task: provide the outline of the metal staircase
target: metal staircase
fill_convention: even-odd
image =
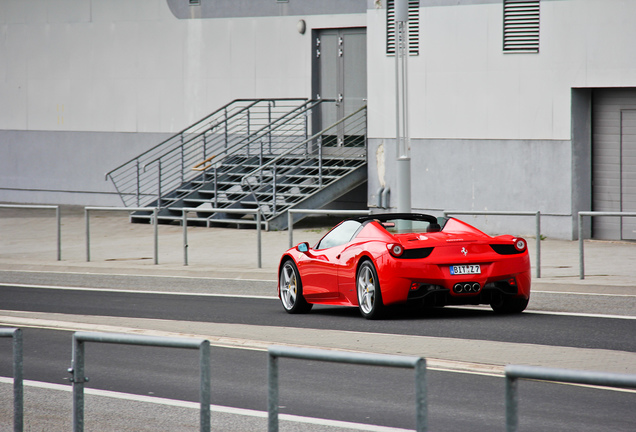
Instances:
[[[188,215],[188,222],[207,225],[256,225],[254,210],[259,208],[266,228],[282,229],[287,226],[286,209],[291,208],[319,208],[366,181],[366,106],[333,125],[310,136],[309,131],[312,113],[323,104],[335,103],[329,100],[271,99],[267,100],[236,100],[136,158],[108,173],[126,206],[148,206],[148,212],[136,212],[130,217],[133,222],[149,221],[152,217],[152,208],[159,207],[158,221],[165,223],[181,222],[184,208],[192,209],[193,216]]]

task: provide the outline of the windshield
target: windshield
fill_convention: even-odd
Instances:
[[[416,233],[437,232],[441,230],[441,225],[435,221],[418,220],[397,218],[395,219],[387,219],[380,222],[380,223],[389,233],[394,234]]]

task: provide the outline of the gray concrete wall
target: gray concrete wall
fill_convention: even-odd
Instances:
[[[411,150],[412,207],[414,211],[428,212],[439,215],[443,210],[504,211],[540,211],[542,215],[542,234],[554,238],[571,238],[571,203],[572,151],[570,142],[557,140],[463,140],[417,139],[412,141]],[[397,179],[395,169],[395,140],[385,139],[371,139],[369,143],[369,173],[368,177],[369,205],[377,204],[377,192],[380,187],[391,187],[391,209],[395,210],[397,202]],[[527,217],[488,216],[475,218],[463,218],[476,222],[480,228],[491,234],[509,233],[523,235],[535,235],[535,220]]]
[[[108,205],[121,206],[122,203],[111,181],[105,181],[105,173],[167,138],[171,134],[159,133],[87,132],[55,131],[0,131],[0,198],[0,202],[39,203],[85,205]]]

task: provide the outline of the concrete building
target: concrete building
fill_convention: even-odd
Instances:
[[[373,207],[379,203],[378,191],[391,190],[390,200],[381,204],[394,209],[397,195],[395,133],[395,58],[392,52],[392,1],[382,0],[42,0],[38,1],[0,0],[0,201],[43,203],[120,205],[119,198],[104,173],[230,101],[237,98],[342,97],[344,110],[368,103],[368,177],[366,201]],[[410,2],[411,22],[409,68],[412,210],[436,213],[448,210],[541,211],[544,236],[570,239],[576,237],[578,210],[636,211],[636,54],[634,50],[636,2],[625,0],[423,0]],[[591,235],[597,238],[636,239],[636,220],[595,217]],[[485,216],[478,221],[489,232],[533,233],[533,224],[525,218]],[[522,14],[520,34],[511,30]]]

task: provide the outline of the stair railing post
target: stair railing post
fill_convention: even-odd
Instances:
[[[184,140],[183,135],[182,133],[180,137],[181,143],[180,147],[181,153],[181,180],[182,184],[184,182],[185,174],[185,164],[184,145]]]
[[[188,251],[187,230],[187,212],[185,208],[182,208],[182,215],[183,237],[184,259],[184,266],[188,266]]]
[[[318,159],[319,167],[318,165],[319,171],[319,187],[322,188],[323,184],[323,167],[322,152],[323,148],[322,144],[322,137],[318,137]]]
[[[162,167],[162,163],[160,158],[158,161],[158,183],[157,202],[157,207],[161,208],[161,183]]]
[[[154,229],[154,264],[158,266],[158,214],[160,209],[156,206],[153,211]]]
[[[225,116],[224,127],[224,146],[226,150],[228,147],[228,118],[227,107],[224,111]]]
[[[272,113],[272,107],[274,103],[275,102],[270,100],[268,103],[268,125],[271,125],[268,129],[268,139],[269,149],[270,155],[272,152],[272,137],[271,133]]]
[[[215,164],[214,169],[214,200],[215,204],[214,207],[217,208],[218,208],[218,182],[217,167]]]
[[[139,159],[136,159],[136,200],[137,204],[136,204],[139,208],[140,204],[140,168]]]
[[[272,206],[273,214],[277,214],[277,208],[276,204],[277,200],[276,193],[277,195],[277,181],[276,177],[277,177],[276,173],[277,169],[276,170],[276,165],[273,165],[272,169],[273,173],[273,188],[272,199],[273,201]]]

